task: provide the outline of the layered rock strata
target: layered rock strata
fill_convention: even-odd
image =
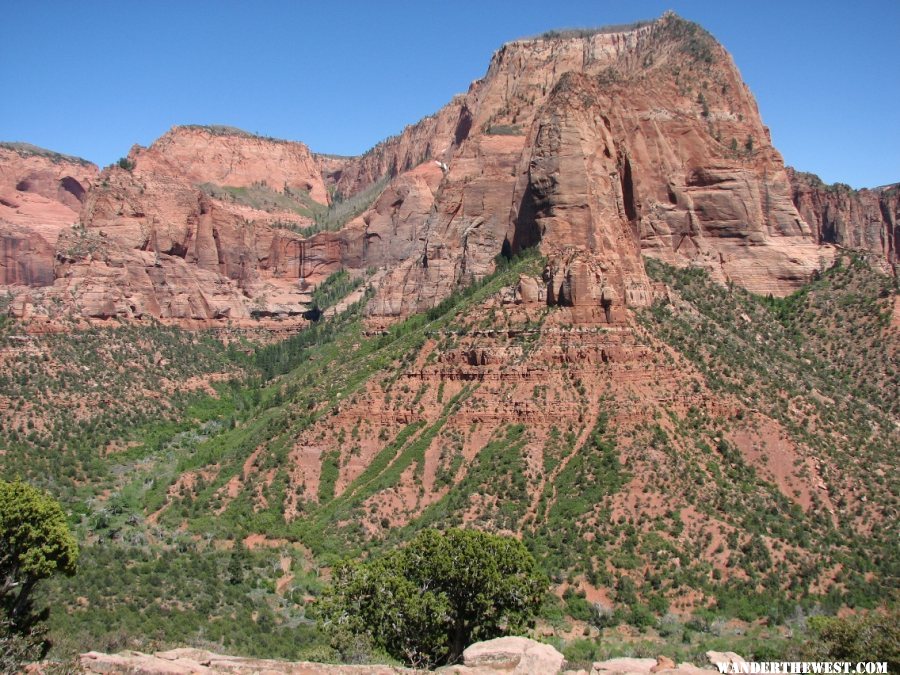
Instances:
[[[61,231],[76,222],[83,201],[93,179],[97,173],[97,167],[81,159],[65,156],[25,144],[0,144],[0,285],[40,287],[51,285],[54,280],[54,246]]]
[[[700,27],[669,13],[658,20],[625,28],[556,34],[508,43],[495,53],[485,76],[437,112],[356,158],[312,154],[303,144],[259,137],[228,127],[176,127],[147,148],[135,147],[120,167],[109,167],[98,177],[93,166],[54,172],[46,160],[0,154],[0,283],[16,289],[15,311],[19,316],[47,317],[50,304],[83,317],[163,318],[178,321],[250,320],[262,316],[299,317],[308,305],[308,289],[338,269],[383,271],[367,312],[386,321],[433,306],[456,288],[493,270],[496,256],[538,245],[549,261],[538,292],[547,303],[579,307],[575,320],[619,322],[631,307],[645,306],[652,297],[641,256],[704,267],[720,282],[733,282],[755,292],[783,295],[796,289],[833,258],[836,246],[860,247],[896,262],[898,195],[896,187],[856,192],[823,185],[786,169],[728,52]],[[373,204],[338,230],[304,237],[297,233],[334,199],[346,200],[380,191]]]
[[[788,173],[791,184],[793,201],[804,219],[809,223],[820,242],[834,244],[847,248],[866,250],[881,257],[889,264],[896,264],[900,257],[900,183],[871,189],[855,190],[844,184],[826,185],[817,175],[796,171],[789,168]]]
[[[435,194],[433,210],[419,228],[418,250],[392,272],[369,308],[375,314],[399,315],[432,305],[455,285],[489,268],[501,247],[512,253],[536,243],[551,259],[547,296],[550,302],[598,301],[601,294],[624,306],[645,304],[649,296],[640,256],[647,253],[673,263],[705,266],[718,280],[739,283],[756,292],[785,294],[806,281],[821,259],[833,257],[794,207],[788,177],[750,94],[726,51],[699,27],[668,14],[660,20],[621,31],[546,37],[509,43],[495,54],[485,77],[473,85],[461,102],[453,141],[440,161],[447,168]]]

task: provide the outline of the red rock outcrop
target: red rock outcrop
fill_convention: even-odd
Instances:
[[[572,256],[596,266],[605,276],[595,284],[607,285],[623,304],[642,305],[650,298],[640,259],[641,252],[678,264],[704,265],[717,279],[737,282],[756,292],[785,294],[806,281],[822,259],[832,257],[795,208],[781,157],[772,146],[753,99],[726,51],[698,26],[670,14],[652,23],[618,31],[546,37],[509,43],[496,53],[486,74],[458,104],[459,116],[451,144],[440,160],[447,168],[435,195],[434,209],[418,230],[419,249],[390,274],[369,308],[375,314],[402,314],[429,306],[447,294],[454,284],[489,269],[504,240],[510,252],[538,243],[556,265]],[[588,277],[563,271],[577,285]],[[581,299],[597,294],[599,286],[580,293]]]
[[[888,263],[895,264],[900,260],[900,183],[872,189],[855,190],[844,184],[826,185],[817,175],[796,171],[788,167],[793,200],[802,217],[811,225],[820,243],[831,243],[848,248],[863,249],[883,257]]]
[[[406,128],[399,134],[384,140],[359,157],[339,158],[325,155],[317,156],[323,171],[340,194],[347,195],[355,194],[385,176],[393,177],[410,170],[427,160],[445,160],[459,130],[460,111],[464,100],[462,96],[457,96],[439,111]]]
[[[382,675],[424,672],[420,669],[375,664],[363,665],[343,665],[308,662],[292,662],[220,655],[203,649],[181,648],[150,655],[132,651],[114,655],[92,652],[80,655],[80,664],[86,673],[134,673],[155,674],[194,673],[290,673],[294,675]],[[564,656],[552,646],[529,638],[509,636],[472,644],[464,651],[462,664],[442,667],[432,672],[448,675],[551,675],[562,673],[587,672],[566,670]],[[700,675],[717,671],[713,669],[703,669],[687,663],[677,664],[665,657],[654,659],[618,658],[592,664],[591,675],[627,673],[666,673],[672,675]],[[708,652],[710,663],[743,662],[742,658],[731,652]]]
[[[347,242],[349,256],[344,260],[349,266],[356,267],[365,265],[392,266],[409,258],[421,247],[420,239],[425,221],[429,216],[434,203],[435,193],[442,178],[442,170],[433,162],[426,162],[396,177],[388,186],[372,207],[361,216],[351,221],[340,234],[342,240]]]
[[[54,257],[54,248],[42,237],[32,230],[21,226],[12,225],[0,222],[0,285],[45,286],[52,284],[54,279],[53,261]]]
[[[59,154],[26,144],[16,143],[2,143],[0,147],[0,285],[15,286],[46,286],[53,283],[54,245],[61,230],[77,221],[80,208],[90,184],[97,172],[96,166],[84,160]]]
[[[700,27],[669,13],[656,21],[624,28],[551,35],[509,43],[496,52],[484,77],[437,112],[357,157],[314,155],[303,144],[259,137],[227,127],[175,127],[148,148],[133,148],[124,167],[110,167],[90,186],[94,172],[55,174],[44,165],[3,178],[8,158],[0,154],[1,283],[49,286],[57,290],[29,294],[18,306],[34,314],[51,294],[68,306],[87,284],[95,290],[74,312],[86,316],[158,316],[175,319],[298,314],[305,304],[307,285],[340,268],[380,268],[378,287],[367,311],[386,320],[433,306],[459,285],[492,271],[496,255],[538,245],[550,261],[540,290],[527,289],[549,302],[577,306],[576,321],[620,321],[626,308],[646,305],[652,296],[640,256],[705,267],[718,281],[738,283],[755,292],[782,295],[794,290],[834,256],[834,245],[862,247],[896,261],[898,205],[896,188],[852,193],[825,189],[786,172],[752,97],[727,52]],[[345,199],[379,188],[386,176],[392,179],[371,207],[338,231],[305,238],[296,233],[335,193]],[[102,238],[105,259],[67,255],[72,233],[60,234],[77,219],[88,234]],[[21,225],[42,237],[50,249],[31,234],[10,225]]]
[[[277,190],[265,190],[263,176],[276,177],[287,191],[304,191],[314,200],[327,201],[327,193],[317,165],[303,144],[271,141],[236,132],[184,127],[174,129],[148,149],[133,148],[126,166],[109,166],[81,196],[80,213],[57,203],[64,212],[44,239],[37,237],[35,219],[22,226],[0,229],[4,258],[1,264],[6,282],[46,288],[18,289],[12,311],[22,318],[52,319],[50,307],[60,306],[76,316],[90,318],[158,318],[179,321],[249,320],[254,317],[301,317],[309,302],[307,279],[316,282],[339,268],[345,246],[328,232],[307,239],[288,228],[312,224],[310,219],[279,203]],[[266,211],[239,201],[219,198],[198,187],[198,183],[215,181],[260,189],[263,197],[274,196]],[[44,194],[51,188],[49,181],[33,182]]]
[[[129,156],[140,170],[151,173],[179,176],[194,184],[210,183],[221,186],[247,187],[256,184],[263,184],[278,192],[286,189],[306,191],[312,200],[322,204],[328,204],[328,195],[319,164],[304,143],[261,137],[231,127],[211,126],[177,126],[166,133],[146,149],[137,148]]]

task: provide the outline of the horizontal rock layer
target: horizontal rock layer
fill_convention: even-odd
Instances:
[[[145,149],[135,146],[125,161],[98,174],[95,166],[48,153],[0,147],[0,283],[15,291],[14,311],[21,317],[51,319],[51,306],[81,317],[159,318],[190,321],[251,320],[258,316],[300,317],[308,307],[308,289],[336,270],[383,270],[367,312],[388,319],[432,307],[458,287],[493,270],[495,257],[537,245],[550,261],[539,288],[526,289],[548,303],[590,307],[614,322],[630,307],[645,306],[652,297],[641,256],[706,268],[718,281],[738,283],[755,292],[783,295],[801,286],[840,246],[866,249],[896,263],[900,201],[896,187],[854,192],[785,169],[751,96],[727,52],[700,27],[668,13],[659,20],[629,28],[513,41],[494,54],[485,76],[437,112],[356,158],[312,154],[304,144],[264,138],[226,127],[176,127]],[[299,233],[333,198],[346,200],[377,189],[391,179],[372,204],[338,231],[305,236]]]

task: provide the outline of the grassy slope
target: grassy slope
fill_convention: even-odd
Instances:
[[[496,497],[498,505],[482,526],[520,529],[535,552],[559,580],[581,573],[611,589],[620,609],[614,619],[645,626],[655,623],[679,588],[696,588],[713,598],[724,615],[785,617],[795,602],[870,605],[889,596],[897,571],[897,546],[886,527],[859,533],[860,520],[896,521],[896,464],[896,334],[886,330],[894,286],[857,262],[838,268],[791,299],[767,300],[712,284],[701,272],[673,270],[648,260],[650,275],[671,285],[676,302],[658,304],[640,317],[646,331],[680,351],[705,378],[705,386],[781,423],[806,453],[824,458],[834,474],[825,478],[839,512],[830,518],[824,503],[803,514],[771,483],[761,478],[729,443],[713,441],[728,428],[698,411],[663,426],[652,422],[638,429],[632,443],[646,443],[666,481],[682,480],[686,500],[709,518],[743,533],[726,547],[729,563],[749,576],[744,582],[718,581],[703,558],[700,534],[685,535],[676,509],[655,521],[610,518],[596,506],[626,483],[635,465],[620,466],[614,449],[618,439],[601,418],[590,440],[559,475],[555,487],[566,500],[541,499],[533,527],[524,519],[528,497],[521,452],[529,431],[517,425],[500,426],[457,484],[450,480],[462,457],[447,457],[447,493],[410,522],[376,541],[356,526],[366,500],[394,486],[405,471],[420,472],[425,450],[460,406],[477,400],[477,382],[443,399],[443,411],[429,423],[414,421],[389,436],[367,469],[334,499],[336,456],[323,454],[324,478],[317,495],[291,523],[283,519],[290,445],[305,429],[326,424],[339,405],[373,378],[396,378],[399,368],[412,363],[430,336],[459,326],[489,296],[540,266],[532,259],[517,263],[426,314],[412,317],[383,335],[365,336],[358,308],[257,353],[256,369],[274,378],[267,384],[219,398],[220,416],[235,420],[233,429],[203,415],[145,447],[128,451],[146,461],[116,465],[118,493],[92,507],[81,520],[82,536],[89,542],[81,574],[47,589],[56,597],[87,598],[54,615],[55,629],[103,649],[125,639],[134,647],[214,641],[227,651],[296,657],[315,649],[318,638],[291,598],[317,593],[316,565],[399,542],[421,527],[459,522],[472,494]],[[285,539],[278,547],[233,558],[222,544],[255,532]],[[223,501],[223,487],[243,477],[245,463],[259,447],[254,469],[270,478]],[[546,442],[545,469],[573,450],[574,434],[564,429]],[[591,606],[571,595],[561,608],[548,607],[546,614],[595,619]],[[804,584],[840,564],[831,596],[812,594]],[[290,559],[296,574],[287,597],[273,588],[284,576],[275,563],[280,554]],[[800,550],[796,560],[773,561],[772,545]],[[179,479],[187,474],[195,480],[188,490]],[[127,575],[112,573],[126,560]],[[679,624],[678,635],[693,631]]]
[[[779,538],[818,554],[806,573],[811,578],[833,564],[839,566],[832,589],[843,601],[866,606],[892,596],[892,583],[900,571],[900,550],[888,524],[896,522],[900,488],[895,480],[898,451],[898,332],[890,327],[895,281],[871,271],[862,259],[848,257],[819,280],[784,300],[757,298],[738,288],[725,289],[710,282],[700,270],[676,270],[648,260],[650,275],[672,286],[679,300],[673,304],[659,303],[643,315],[642,323],[688,358],[705,377],[714,392],[738,398],[750,410],[757,410],[782,424],[792,438],[821,468],[821,480],[828,490],[829,505],[815,499],[808,513],[798,513],[785,501],[744,505],[738,500],[709,506],[745,514],[740,521],[744,530]],[[775,531],[781,513],[782,529]]]
[[[289,543],[242,553],[239,564],[225,547],[248,534],[259,532],[305,543],[325,558],[345,554],[344,539],[328,533],[328,515],[350,499],[328,502],[316,516],[288,525],[282,518],[287,448],[293,435],[330,414],[335,405],[379,371],[390,372],[397,359],[424,342],[426,332],[444,326],[454,315],[513,281],[522,269],[536,265],[531,257],[446,300],[441,306],[393,327],[387,334],[365,339],[359,305],[332,321],[323,322],[285,342],[258,349],[256,364],[262,373],[286,373],[263,386],[254,385],[244,397],[230,394],[219,399],[230,424],[189,415],[195,422],[151,446],[130,450],[143,461],[117,466],[118,490],[111,498],[94,504],[80,520],[79,531],[86,544],[79,574],[71,579],[58,579],[44,589],[48,597],[69,598],[68,612],[56,611],[52,618],[61,651],[78,648],[117,649],[124,646],[146,650],[168,645],[215,643],[221,651],[294,658],[315,655],[319,639],[305,618],[300,598],[317,593],[320,583],[305,550]],[[249,455],[262,444],[268,449],[260,469],[276,471],[268,495],[270,508],[256,509],[252,495],[243,492],[219,515],[209,510],[217,504],[216,491],[240,473]],[[170,489],[178,490],[178,477],[196,471],[197,487],[153,517],[167,503]],[[275,562],[289,557],[293,576],[286,593],[275,593],[275,584],[285,576]],[[233,584],[229,566],[241,569],[241,583]],[[205,483],[202,472],[212,465],[217,472]]]

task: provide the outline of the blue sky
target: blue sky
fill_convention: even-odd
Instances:
[[[705,26],[731,51],[787,164],[859,187],[900,181],[900,79],[896,47],[900,26],[900,1],[813,2],[760,0],[701,2],[596,0],[582,3],[567,0],[356,2],[153,0],[80,1],[3,0],[4,32],[0,45],[0,139],[26,141],[106,165],[127,153],[133,143],[147,145],[174,124],[228,124],[265,135],[301,140],[317,151],[354,155],[440,107],[485,72],[490,56],[503,42],[555,28],[595,26],[653,18],[670,9]]]

